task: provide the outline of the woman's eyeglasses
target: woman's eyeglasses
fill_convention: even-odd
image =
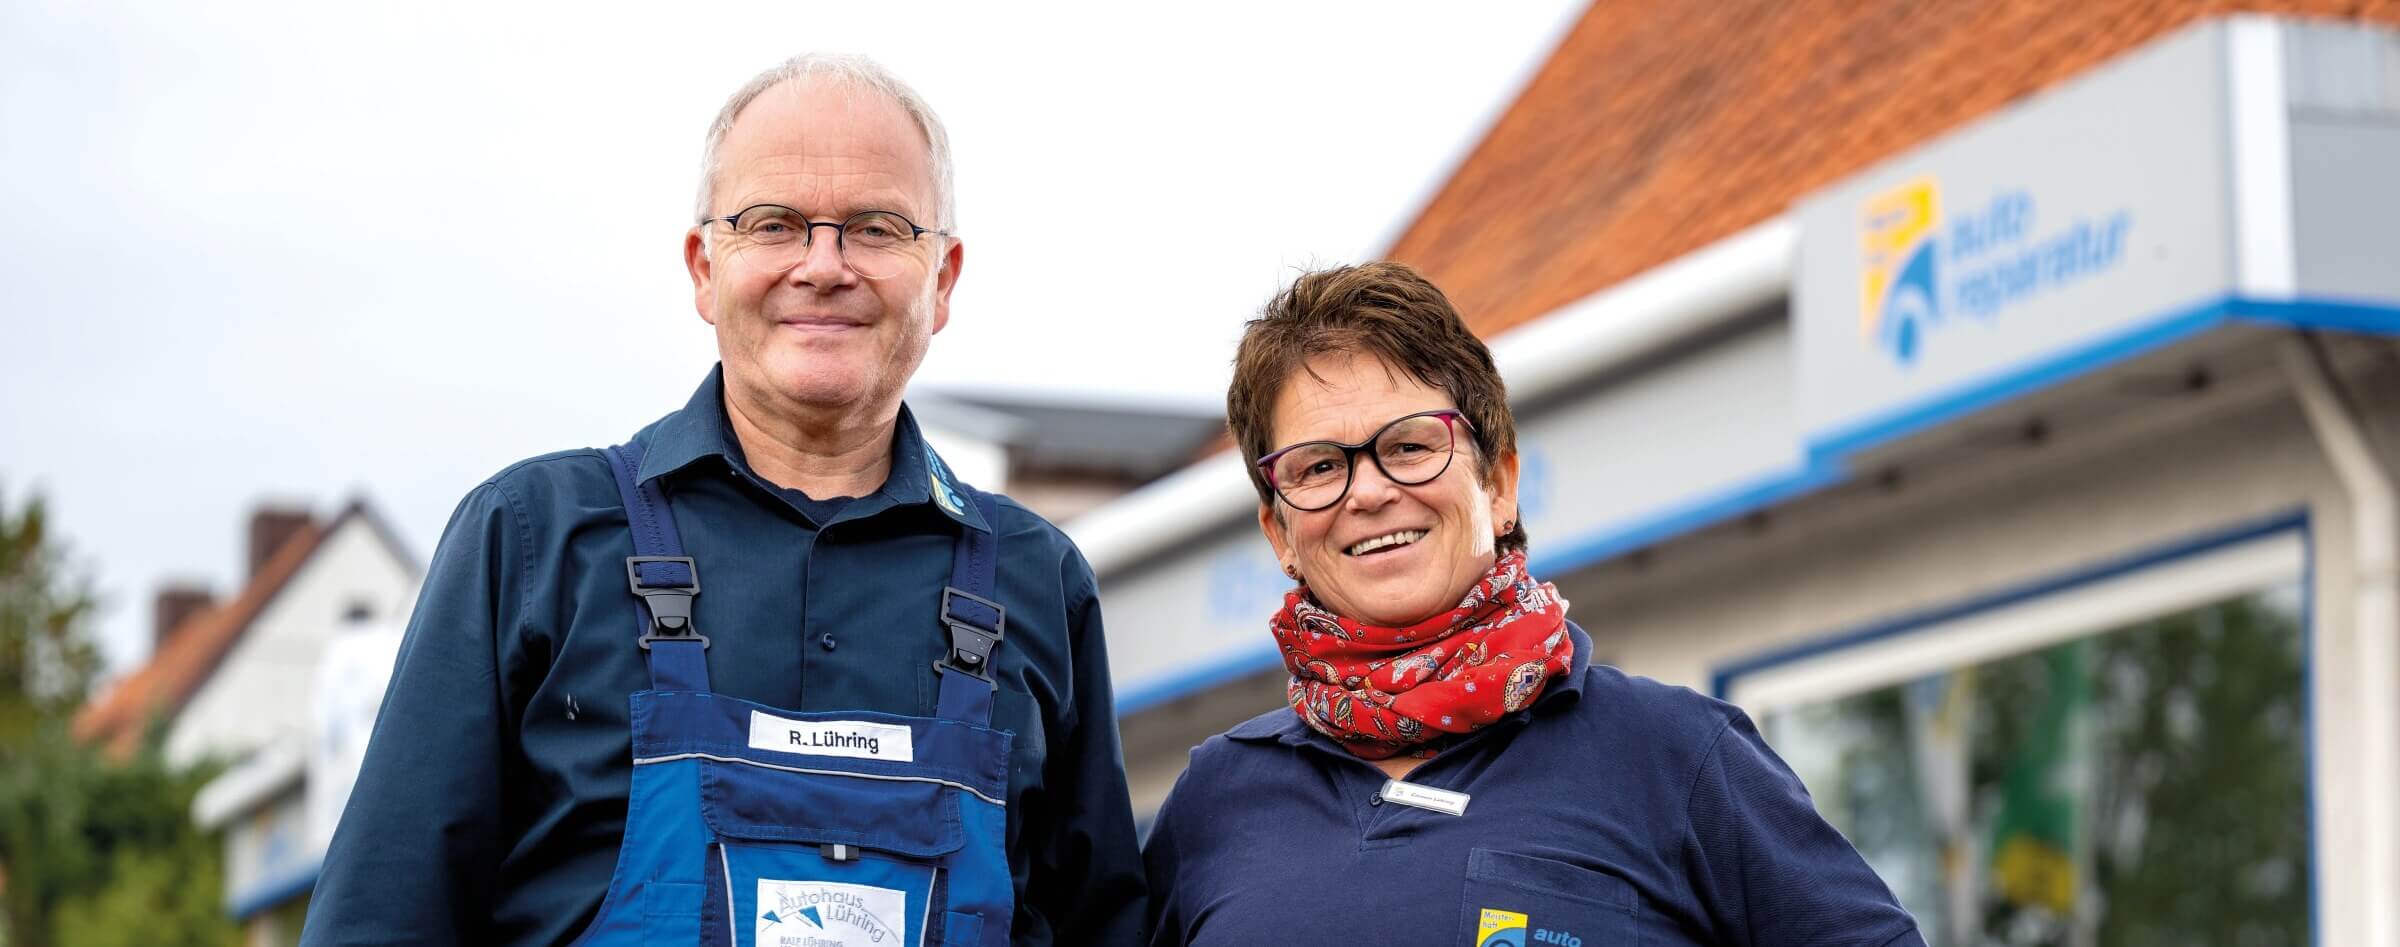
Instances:
[[[1344,499],[1355,477],[1357,455],[1366,452],[1386,478],[1400,485],[1420,485],[1439,477],[1449,466],[1455,450],[1455,428],[1462,426],[1471,432],[1473,427],[1458,409],[1443,409],[1408,415],[1391,421],[1364,441],[1352,445],[1329,441],[1309,441],[1285,447],[1260,458],[1257,465],[1276,494],[1297,511],[1312,512],[1329,508]]]

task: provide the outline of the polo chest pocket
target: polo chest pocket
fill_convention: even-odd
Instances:
[[[837,772],[807,772],[747,762],[708,760],[700,768],[702,816],[713,837],[708,855],[700,944],[728,947],[918,947],[979,942],[981,921],[973,915],[945,915],[945,859],[966,845],[957,787],[934,779]]]
[[[1469,853],[1458,943],[1475,947],[1612,947],[1638,944],[1639,897],[1629,882],[1612,874],[1541,857],[1487,849],[1474,849]]]

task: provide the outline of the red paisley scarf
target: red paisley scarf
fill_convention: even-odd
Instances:
[[[1533,703],[1551,677],[1563,674],[1570,666],[1574,647],[1564,627],[1567,604],[1549,583],[1538,583],[1526,573],[1523,551],[1503,554],[1456,608],[1403,628],[1376,626],[1333,614],[1312,602],[1303,586],[1288,593],[1284,607],[1271,618],[1271,628],[1292,677],[1286,699],[1304,721],[1363,759],[1380,760],[1405,753],[1430,758],[1438,741],[1475,730]]]

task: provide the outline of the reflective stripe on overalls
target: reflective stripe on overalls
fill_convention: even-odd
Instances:
[[[606,898],[579,945],[694,944],[770,947],[996,947],[1007,943],[1014,895],[1005,850],[1007,767],[1012,735],[990,727],[993,686],[986,675],[1004,627],[1003,610],[992,599],[997,536],[965,527],[939,613],[952,641],[948,657],[927,671],[941,677],[936,718],[861,711],[797,713],[709,692],[705,655],[710,642],[692,626],[692,599],[701,590],[694,562],[685,556],[663,494],[654,484],[637,484],[638,444],[607,451],[631,521],[636,555],[626,559],[653,685],[631,696],[633,774],[625,832]],[[998,523],[995,503],[980,491],[966,490],[989,524]]]

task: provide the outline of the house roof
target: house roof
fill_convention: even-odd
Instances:
[[[1656,3],[1645,0],[1599,0],[1588,9],[1518,96],[1400,235],[1386,256],[1415,265],[1445,290],[1478,333],[1486,339],[1777,215],[1812,191],[2086,70],[2195,20],[2241,10],[2400,22],[2400,3],[2393,0],[2019,0],[1742,0],[1720,3]]]
[[[309,524],[295,533],[259,567],[239,593],[230,600],[194,614],[177,626],[145,665],[121,680],[79,712],[71,728],[75,737],[122,759],[136,753],[152,721],[174,716],[197,693],[256,621],[330,537],[355,518],[363,520],[403,563],[414,563],[389,527],[362,501],[355,501],[330,522]]]
[[[990,431],[993,440],[1007,445],[1014,463],[1038,468],[1088,471],[1148,480],[1177,469],[1193,460],[1225,430],[1222,411],[1213,405],[1120,395],[1107,396],[1077,395],[1024,390],[950,390],[928,392],[914,403],[927,423],[964,422],[963,430]]]

